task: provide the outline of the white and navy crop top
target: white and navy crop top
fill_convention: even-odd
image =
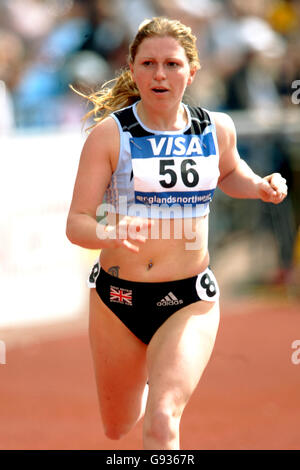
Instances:
[[[138,118],[136,103],[111,114],[118,124],[120,135],[120,150],[118,164],[105,193],[105,203],[113,206],[114,212],[122,214],[135,215],[147,218],[174,218],[197,217],[203,216],[209,213],[209,204],[212,199],[219,177],[219,153],[215,125],[209,112],[199,107],[194,107],[184,104],[188,117],[188,123],[184,129],[177,131],[162,131],[149,129]]]

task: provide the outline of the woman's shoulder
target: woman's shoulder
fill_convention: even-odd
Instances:
[[[215,111],[211,113],[215,123],[217,137],[220,150],[228,148],[236,145],[236,130],[234,122],[230,115],[224,112],[215,112]]]
[[[117,123],[115,121],[111,116],[109,116],[97,123],[89,130],[88,135],[86,140],[86,144],[97,147],[109,147],[111,143],[118,141],[119,135]]]
[[[84,145],[83,150],[83,154],[90,157],[92,161],[105,161],[106,159],[110,161],[113,168],[115,165],[115,161],[117,158],[119,151],[119,134],[118,127],[114,119],[110,115],[104,119],[95,125],[89,132]]]
[[[118,129],[116,122],[112,115],[109,115],[103,119],[99,122],[96,123],[91,129],[88,135],[88,138],[97,138],[98,136],[105,135],[113,133],[115,133]]]
[[[222,130],[228,132],[229,132],[236,129],[235,128],[234,122],[230,115],[224,112],[221,112],[211,111],[211,114],[214,120],[216,126],[220,131]]]

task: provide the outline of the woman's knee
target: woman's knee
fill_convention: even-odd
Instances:
[[[144,423],[144,438],[153,441],[155,441],[164,445],[169,442],[177,440],[179,431],[179,426],[181,414],[178,410],[174,410],[172,406],[161,406],[151,412],[150,411],[146,411]]]
[[[117,411],[117,404],[113,407],[114,411],[102,410],[102,418],[105,435],[110,439],[115,440],[119,440],[129,432],[144,415],[147,400],[148,392],[148,384],[146,384],[143,391],[138,399],[137,398],[136,406],[133,406],[134,401],[134,397],[129,401],[127,405],[125,403],[120,406],[121,400],[121,396],[119,403],[119,411]],[[101,408],[101,401],[100,406]]]
[[[104,429],[105,435],[108,439],[113,440],[119,440],[127,433],[125,432],[119,428],[110,426],[109,426]]]
[[[105,425],[104,426],[104,432],[106,437],[111,440],[119,440],[123,437],[131,430],[132,426],[132,425],[121,424],[117,423],[109,423]]]

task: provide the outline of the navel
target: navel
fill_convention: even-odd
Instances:
[[[147,265],[147,270],[149,270],[153,267],[153,263],[152,260],[149,260],[148,264]]]

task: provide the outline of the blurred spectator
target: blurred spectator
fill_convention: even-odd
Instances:
[[[159,6],[159,0],[113,0],[112,4],[113,2],[118,13],[119,18],[122,19],[123,24],[128,32],[129,43],[135,35],[139,25],[144,19],[153,17],[154,16],[159,16],[162,12]]]
[[[50,32],[56,21],[56,9],[52,7],[53,2],[40,0],[17,0],[11,1],[5,0],[7,11],[7,18],[10,28],[14,30],[28,45],[28,47],[33,47],[36,41],[46,36]],[[63,0],[62,3],[66,3]]]
[[[227,94],[225,104],[225,108],[233,110],[265,110],[280,109],[281,105],[281,97],[276,82],[276,76],[278,69],[278,61],[268,57],[260,52],[249,51],[245,56],[238,69],[235,73],[228,78],[227,83]]]
[[[298,0],[274,0],[271,4],[269,9],[267,13],[267,18],[270,24],[274,30],[280,33],[285,36],[289,36],[295,33],[299,33],[300,21],[300,6]]]
[[[81,92],[89,93],[111,78],[112,72],[109,63],[99,55],[94,52],[88,50],[84,50],[72,55],[69,60],[67,60],[61,72],[65,83],[71,84],[75,89]],[[75,93],[67,93],[60,99],[60,114],[61,124],[70,126],[75,125],[81,121],[84,114],[87,112],[86,105]]]
[[[0,28],[0,80],[4,81],[9,89],[13,89],[18,83],[22,76],[23,71],[22,69],[25,52],[23,43],[19,37],[14,33],[10,31]]]
[[[96,53],[103,58],[108,61],[110,65],[116,69],[118,69],[126,63],[127,48],[129,39],[127,25],[125,24],[118,8],[118,2],[114,0],[92,0],[89,4],[88,17],[90,32],[83,43],[81,47],[82,50],[88,50]],[[127,11],[125,15],[129,15]]]
[[[64,14],[53,28],[50,33],[43,38],[39,47],[33,56],[28,58],[21,80],[15,88],[13,94],[15,106],[16,120],[17,126],[22,127],[53,125],[57,125],[61,124],[61,116],[63,99],[68,90],[67,85],[64,81],[64,77],[61,72],[64,65],[69,56],[79,50],[89,29],[88,23],[85,17],[86,9],[83,2],[77,0],[71,4],[69,9],[64,10]]]
[[[257,16],[252,16],[252,10],[258,9],[257,2],[251,3],[252,8],[246,8],[244,3],[237,0],[231,0],[229,9],[220,15],[211,22],[212,52],[215,58],[216,68],[219,76],[223,77],[226,83],[227,95],[223,104],[224,109],[248,109],[278,107],[280,102],[279,94],[276,86],[275,79],[280,62],[285,52],[285,42],[279,35],[275,33],[264,19]],[[263,16],[263,11],[259,9],[260,15]]]
[[[4,81],[0,80],[0,107],[1,111],[0,118],[0,136],[7,134],[13,130],[15,124],[14,119],[13,104],[9,93],[8,92],[6,85]]]
[[[22,67],[24,56],[24,47],[22,41],[13,33],[4,29],[0,29],[0,100],[1,106],[0,129],[1,134],[10,130],[11,130],[15,123],[14,111],[13,107],[11,91],[16,87],[22,74]]]
[[[281,97],[282,105],[286,107],[296,106],[291,97],[293,90],[291,85],[300,79],[300,31],[298,35],[293,35],[290,39],[288,43],[286,52],[284,56],[281,61],[281,66],[276,78],[276,83],[278,91]]]

